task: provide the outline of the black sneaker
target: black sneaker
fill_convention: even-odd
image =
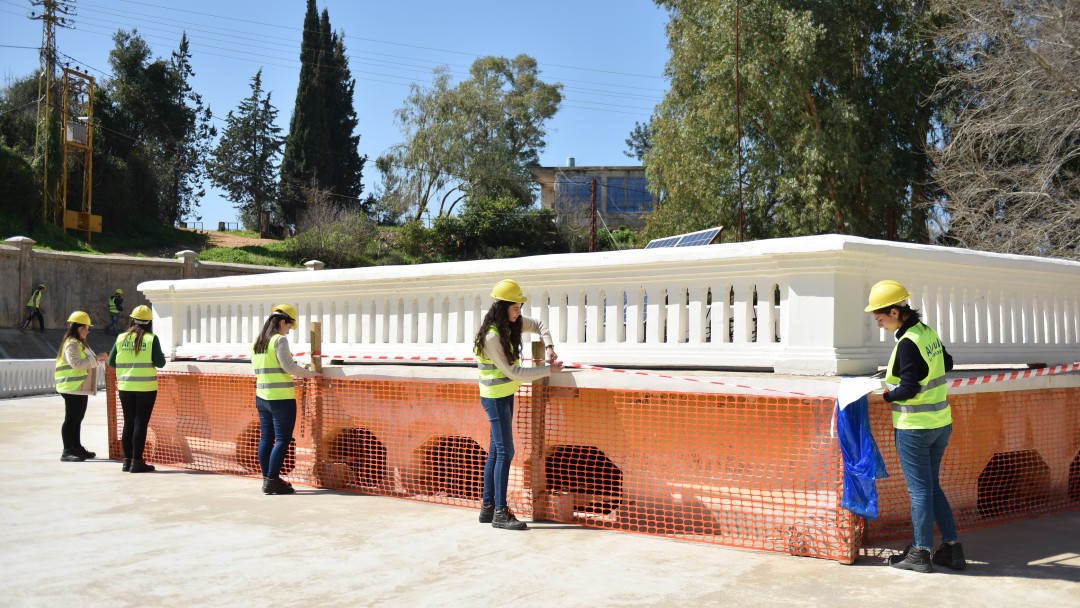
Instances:
[[[86,459],[94,459],[97,453],[89,451],[84,447],[80,445],[79,447],[72,450],[74,453],[82,455]]]
[[[943,543],[934,553],[932,559],[933,563],[947,567],[954,570],[963,570],[966,566],[966,562],[963,552],[962,544],[958,542],[954,544]]]
[[[527,530],[527,523],[517,520],[509,508],[495,510],[493,514],[492,527],[501,529],[514,530]]]
[[[264,481],[263,488],[264,495],[281,495],[292,494],[296,491],[291,486],[279,478],[269,478]]]
[[[125,472],[129,472],[131,468],[132,459],[128,458],[123,459],[122,471]]]
[[[136,473],[151,472],[155,471],[155,467],[147,463],[141,459],[132,459],[132,461],[129,470],[130,473]]]
[[[933,571],[930,551],[916,548],[912,546],[908,546],[903,553],[889,557],[889,565],[895,568],[923,573],[929,573]]]
[[[81,462],[85,460],[85,457],[73,450],[64,450],[60,460],[63,462]]]
[[[492,523],[495,509],[493,504],[491,505],[482,505],[479,516],[479,523]]]

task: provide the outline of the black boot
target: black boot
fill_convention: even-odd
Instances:
[[[511,530],[526,530],[527,526],[525,522],[517,520],[513,513],[507,508],[495,510],[493,514],[492,527],[497,528]]]
[[[264,495],[280,495],[293,494],[295,491],[291,485],[278,478],[269,478],[264,481],[263,488]]]
[[[923,573],[929,573],[933,571],[931,560],[931,555],[929,550],[919,549],[913,546],[908,546],[903,553],[889,557],[889,562],[890,566],[895,568]]]
[[[83,456],[75,450],[65,449],[63,452],[60,460],[64,462],[81,462],[85,460],[85,457]]]
[[[479,516],[479,523],[490,523],[493,521],[494,511],[494,505],[492,504],[490,505],[482,505]]]
[[[125,458],[123,461],[122,470],[124,472],[130,472],[132,461],[133,460],[129,458]]]
[[[142,459],[132,459],[129,471],[131,473],[153,472],[156,468],[152,465],[148,464]]]
[[[945,566],[954,570],[965,570],[966,564],[961,543],[957,542],[954,544],[943,543],[934,553],[932,559],[932,563]]]

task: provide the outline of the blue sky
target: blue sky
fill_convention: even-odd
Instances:
[[[650,0],[549,1],[534,3],[500,0],[370,2],[357,0],[320,0],[318,6],[329,10],[332,27],[345,33],[352,74],[357,80],[355,106],[359,116],[360,151],[373,159],[402,138],[393,116],[407,95],[409,83],[431,83],[433,67],[447,64],[456,78],[465,75],[472,61],[483,55],[513,56],[524,53],[537,58],[545,81],[564,83],[565,100],[557,116],[548,123],[547,149],[540,156],[543,165],[564,165],[569,156],[579,165],[627,165],[637,163],[624,155],[625,140],[636,121],[646,122],[667,88],[662,69],[669,55],[664,28],[668,15]],[[78,0],[75,4],[75,29],[57,29],[59,57],[98,79],[106,79],[113,32],[135,28],[161,58],[176,48],[182,31],[188,31],[196,74],[193,84],[218,119],[213,122],[221,130],[224,115],[250,94],[249,79],[262,67],[264,89],[271,91],[283,132],[287,132],[299,74],[299,45],[306,0],[190,0],[180,3],[157,0]],[[32,8],[28,0],[0,0],[0,83],[37,71],[42,22],[27,18]],[[196,213],[207,228],[216,228],[219,221],[236,221],[233,206],[207,184],[208,192]],[[372,192],[378,176],[371,162],[364,174],[365,192]],[[95,200],[95,207],[109,202]]]

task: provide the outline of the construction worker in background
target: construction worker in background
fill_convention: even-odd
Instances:
[[[114,294],[108,300],[108,309],[110,316],[110,323],[106,326],[105,331],[115,334],[119,334],[120,330],[119,325],[123,310],[123,289],[117,289]]]
[[[28,329],[32,320],[36,317],[38,321],[40,331],[44,333],[44,321],[41,309],[41,300],[46,289],[45,283],[39,283],[34,290],[26,304],[27,312],[27,316],[20,328],[21,331]]]
[[[297,313],[294,307],[288,304],[280,304],[273,307],[271,315],[267,318],[257,339],[252,346],[251,356],[256,378],[256,407],[260,424],[260,438],[257,450],[257,455],[263,478],[262,491],[268,495],[291,494],[295,491],[291,484],[280,478],[280,472],[293,437],[297,406],[293,375],[309,377],[317,375],[295,363],[288,345],[287,335],[296,324]]]
[[[64,449],[61,458],[62,462],[77,462],[95,458],[96,453],[88,451],[81,443],[81,424],[87,408],[88,397],[96,394],[98,383],[97,373],[99,362],[104,359],[104,353],[99,356],[95,354],[89,346],[86,339],[91,326],[91,319],[85,311],[75,311],[68,317],[69,327],[64,336],[56,358],[54,376],[56,389],[65,401],[65,418],[61,430]]]
[[[134,473],[151,472],[156,468],[144,461],[144,452],[149,422],[153,412],[157,394],[157,368],[165,367],[166,361],[159,340],[153,332],[151,308],[141,304],[132,311],[127,330],[118,336],[109,355],[107,364],[116,369],[116,381],[124,420],[121,439],[124,458],[122,471]]]
[[[478,361],[481,404],[490,423],[490,445],[484,471],[482,501],[479,521],[500,529],[517,530],[527,529],[525,522],[517,520],[507,504],[507,490],[510,466],[515,452],[512,419],[515,393],[522,382],[548,377],[553,373],[562,370],[562,364],[558,361],[550,332],[541,320],[521,316],[521,306],[527,300],[517,282],[508,279],[498,282],[490,293],[495,300],[484,318],[474,341],[474,350]],[[525,368],[521,366],[522,336],[525,332],[539,334],[545,345],[545,356],[550,365]]]
[[[872,287],[865,311],[871,313],[879,328],[894,332],[896,343],[886,369],[884,400],[891,404],[896,449],[910,498],[913,527],[913,542],[899,555],[890,556],[889,562],[892,567],[924,573],[932,572],[932,563],[958,570],[965,567],[966,563],[949,502],[939,483],[940,464],[952,432],[952,418],[947,396],[946,372],[952,369],[953,361],[934,330],[920,321],[920,313],[907,303],[910,295],[904,286],[894,280],[882,280]],[[931,555],[935,521],[942,535],[942,545]]]

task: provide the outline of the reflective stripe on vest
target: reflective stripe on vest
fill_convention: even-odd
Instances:
[[[917,323],[904,333],[900,340],[912,340],[929,369],[928,375],[919,381],[920,389],[915,397],[891,403],[893,424],[896,429],[933,429],[942,427],[952,423],[951,410],[947,398],[947,382],[945,375],[943,349],[939,337],[934,330],[922,323]],[[900,342],[898,341],[890,358],[888,366],[888,375],[885,380],[889,385],[897,385],[901,381],[895,374],[894,366],[896,355]]]
[[[256,396],[266,400],[274,400],[295,399],[296,395],[292,376],[281,367],[276,354],[276,344],[283,336],[276,333],[268,342],[265,353],[255,353],[253,344],[252,351],[252,361],[256,377]]]
[[[54,375],[55,386],[58,393],[70,393],[78,390],[89,375],[89,370],[77,370],[68,365],[63,355],[63,351],[66,350],[67,343],[73,341],[79,346],[80,360],[85,360],[88,358],[85,353],[85,349],[81,343],[73,338],[69,338],[64,344],[60,354],[56,360]]]
[[[117,353],[115,359],[117,386],[119,391],[149,392],[158,390],[157,377],[157,371],[152,361],[152,347],[154,334],[148,332],[143,335],[141,347],[137,355],[134,350],[135,342],[135,332],[126,332],[118,336],[115,345]]]
[[[479,383],[480,394],[482,398],[499,398],[514,395],[521,383],[506,376],[490,359],[486,358],[482,350],[476,353],[480,378]],[[500,336],[496,327],[490,327],[488,333]],[[520,360],[514,362],[514,365],[518,365]]]

